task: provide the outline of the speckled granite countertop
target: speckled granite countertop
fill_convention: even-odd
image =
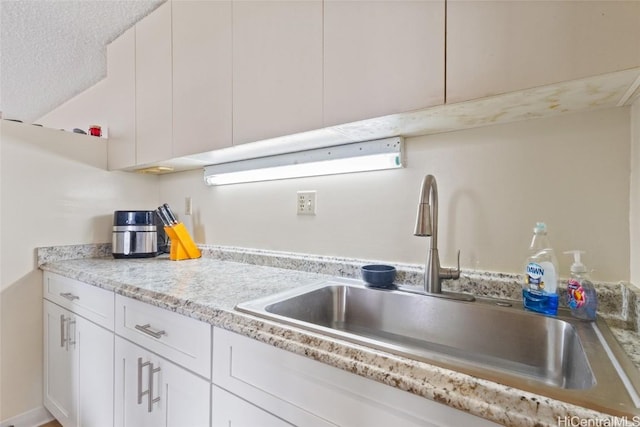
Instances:
[[[233,309],[236,304],[294,288],[328,280],[336,276],[350,276],[342,261],[336,275],[335,264],[328,261],[329,267],[304,269],[318,272],[303,271],[265,266],[273,263],[247,258],[246,252],[240,258],[250,264],[223,260],[239,258],[230,255],[233,251],[219,253],[217,248],[203,250],[204,254],[218,259],[209,258],[172,262],[165,257],[139,260],[115,260],[111,258],[80,258],[84,256],[104,256],[110,252],[93,248],[88,252],[80,247],[57,248],[43,248],[38,251],[38,263],[40,268],[198,319],[279,347],[442,403],[501,424],[512,426],[558,426],[560,421],[573,417],[577,420],[608,420],[611,416],[592,410],[424,363],[239,313]],[[636,364],[640,361],[640,351],[636,332],[615,328],[616,336]],[[312,261],[302,260],[303,265]]]

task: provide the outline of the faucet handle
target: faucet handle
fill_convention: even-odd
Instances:
[[[458,248],[457,255],[457,266],[456,270],[452,272],[452,279],[459,279],[461,270],[460,267],[460,256],[461,252]]]
[[[457,267],[456,269],[450,268],[442,268],[440,273],[440,277],[443,279],[459,279],[461,270],[460,267],[460,250],[458,250],[457,255]]]

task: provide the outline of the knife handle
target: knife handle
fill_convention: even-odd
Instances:
[[[178,221],[173,212],[168,204],[169,203],[164,203],[163,206],[165,209],[169,219],[170,219],[172,224],[178,224]]]
[[[157,216],[159,217],[164,226],[170,227],[172,225],[169,218],[168,217],[164,211],[163,206],[160,206],[156,211]]]

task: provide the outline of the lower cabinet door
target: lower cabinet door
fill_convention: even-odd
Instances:
[[[166,396],[167,406],[166,422],[167,427],[208,427],[210,424],[210,395],[211,383],[207,380],[205,380],[171,363],[164,361],[166,367],[164,378],[162,385],[162,395]]]
[[[69,338],[70,332],[75,336],[75,316],[67,310],[44,299],[44,405],[64,427],[77,427],[77,422],[78,378],[77,359],[75,349],[74,340]]]
[[[120,337],[116,337],[115,350],[115,426],[120,427],[208,427],[210,408],[210,386],[209,382],[150,352]]]
[[[113,427],[113,362],[114,342],[113,333],[49,301],[44,300],[44,405],[64,427]]]
[[[76,316],[77,328],[77,334],[76,338],[77,344],[79,377],[78,400],[78,427],[113,427],[113,423],[114,351],[114,337],[113,333],[79,316]]]
[[[212,427],[291,427],[292,425],[273,415],[214,385],[212,388]]]

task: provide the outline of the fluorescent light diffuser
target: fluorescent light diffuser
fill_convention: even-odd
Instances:
[[[404,167],[403,150],[403,141],[401,137],[396,137],[379,140],[347,144],[330,147],[225,163],[207,166],[204,170],[204,180],[207,185],[220,185],[293,178],[390,169]]]

